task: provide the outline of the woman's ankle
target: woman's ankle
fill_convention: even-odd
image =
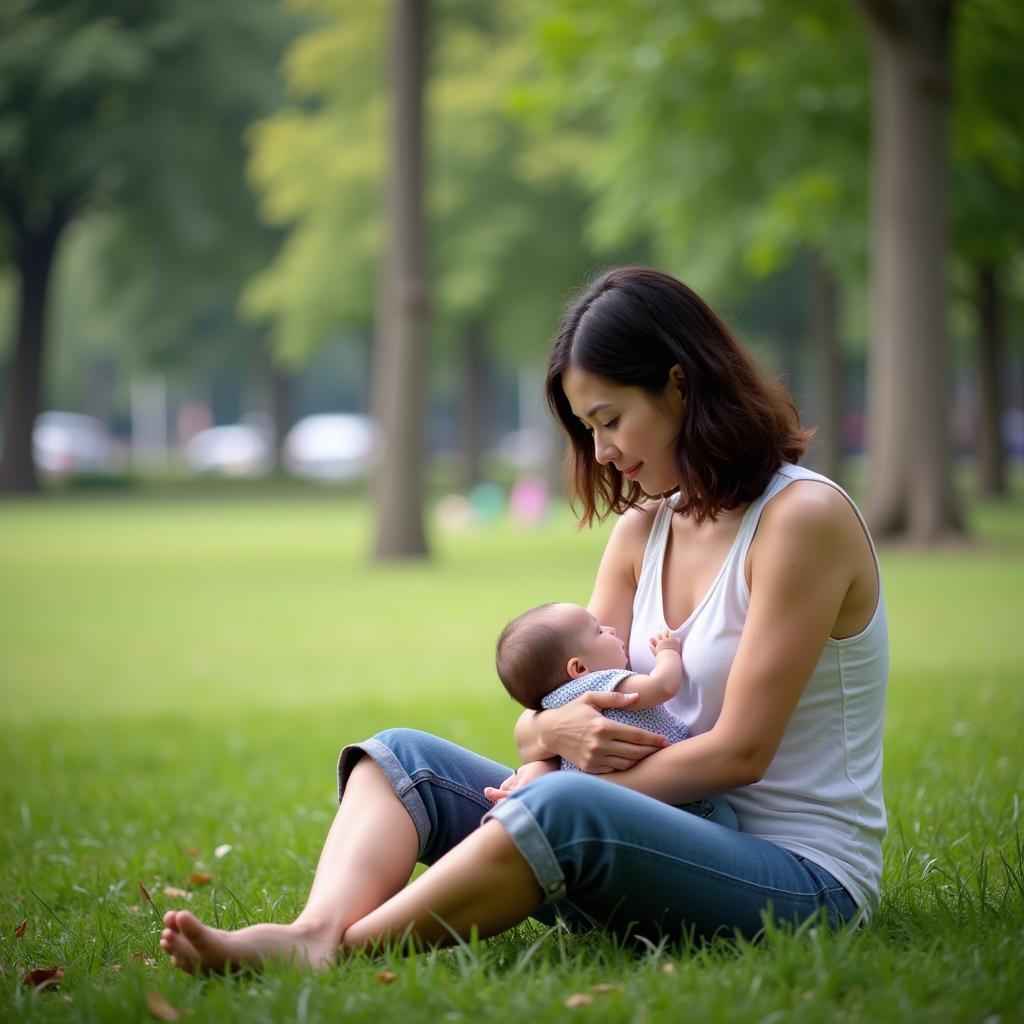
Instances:
[[[306,938],[317,939],[330,939],[339,943],[347,923],[336,916],[303,910],[292,923],[291,927]]]

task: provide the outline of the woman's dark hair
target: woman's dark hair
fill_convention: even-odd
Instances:
[[[518,616],[505,627],[498,640],[496,651],[496,666],[499,677],[512,698],[525,707],[539,712],[542,698],[565,681],[566,666],[572,651],[574,638],[557,625],[551,613],[556,605],[549,603],[532,608]]]
[[[628,480],[611,464],[603,466],[596,461],[592,437],[573,412],[563,391],[562,376],[571,365],[618,385],[637,386],[652,396],[663,396],[672,366],[681,367],[683,407],[676,449],[682,497],[676,510],[701,522],[758,497],[782,462],[799,462],[812,432],[801,429],[795,403],[782,385],[764,374],[711,308],[685,284],[666,274],[643,266],[607,270],[569,304],[559,329],[547,368],[546,388],[549,405],[571,439],[574,496],[582,505],[581,526],[637,506],[645,495],[637,483]]]

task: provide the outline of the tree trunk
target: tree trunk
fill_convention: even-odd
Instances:
[[[16,259],[20,281],[18,324],[2,420],[3,452],[0,458],[0,492],[23,493],[39,491],[39,481],[34,462],[32,447],[33,428],[41,406],[42,370],[45,342],[45,316],[48,288],[57,244],[68,217],[58,205],[51,213],[46,224],[34,230],[22,216],[12,217],[15,236]]]
[[[423,472],[425,403],[424,377],[428,303],[424,250],[423,186],[423,94],[427,0],[396,0],[391,72],[393,85],[392,164],[389,210],[389,235],[385,254],[376,323],[374,394],[377,419],[384,433],[384,451],[376,479],[377,533],[373,557],[380,559],[424,557],[428,554],[424,524]]]
[[[976,267],[977,353],[978,389],[977,453],[980,488],[983,494],[991,496],[1007,494],[1006,463],[1006,449],[1002,429],[1002,420],[1005,407],[1002,375],[1003,347],[1002,320],[998,276],[993,266]]]
[[[462,380],[459,399],[459,447],[462,457],[462,486],[468,492],[481,481],[484,450],[485,419],[487,404],[487,354],[482,323],[475,319],[466,326],[462,341]]]
[[[949,104],[949,64],[950,0],[861,0],[871,30],[874,80],[872,275],[873,297],[871,363],[869,373],[869,518],[878,535],[901,536],[919,543],[933,543],[963,530],[952,481],[952,448],[947,411],[951,403],[946,320],[947,202],[947,112]]]
[[[837,483],[842,483],[844,468],[842,436],[843,403],[842,396],[842,354],[838,328],[839,308],[839,283],[823,254],[816,249],[810,252],[810,328],[813,359],[814,387],[819,413],[818,431],[815,438],[814,463],[817,470]]]
[[[263,347],[267,379],[267,385],[273,433],[273,459],[275,468],[280,469],[283,464],[283,450],[285,438],[292,423],[292,394],[293,376],[280,365],[275,359],[268,342]]]

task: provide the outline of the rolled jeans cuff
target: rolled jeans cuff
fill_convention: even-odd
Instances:
[[[341,750],[337,769],[338,783],[338,801],[341,802],[350,772],[361,756],[369,756],[385,776],[409,814],[417,832],[419,847],[417,857],[423,857],[431,834],[431,821],[427,810],[413,780],[391,749],[379,740],[372,738],[359,743],[348,745]]]
[[[566,893],[565,877],[553,849],[534,816],[523,801],[505,798],[483,816],[483,821],[494,819],[500,822],[532,870],[547,902],[553,902],[564,898]]]

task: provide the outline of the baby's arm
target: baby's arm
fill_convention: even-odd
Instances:
[[[638,697],[628,710],[645,710],[662,704],[677,693],[682,681],[681,641],[667,631],[662,631],[651,638],[650,645],[656,659],[655,666],[649,675],[632,675],[624,678],[615,688],[618,692],[639,693]]]

